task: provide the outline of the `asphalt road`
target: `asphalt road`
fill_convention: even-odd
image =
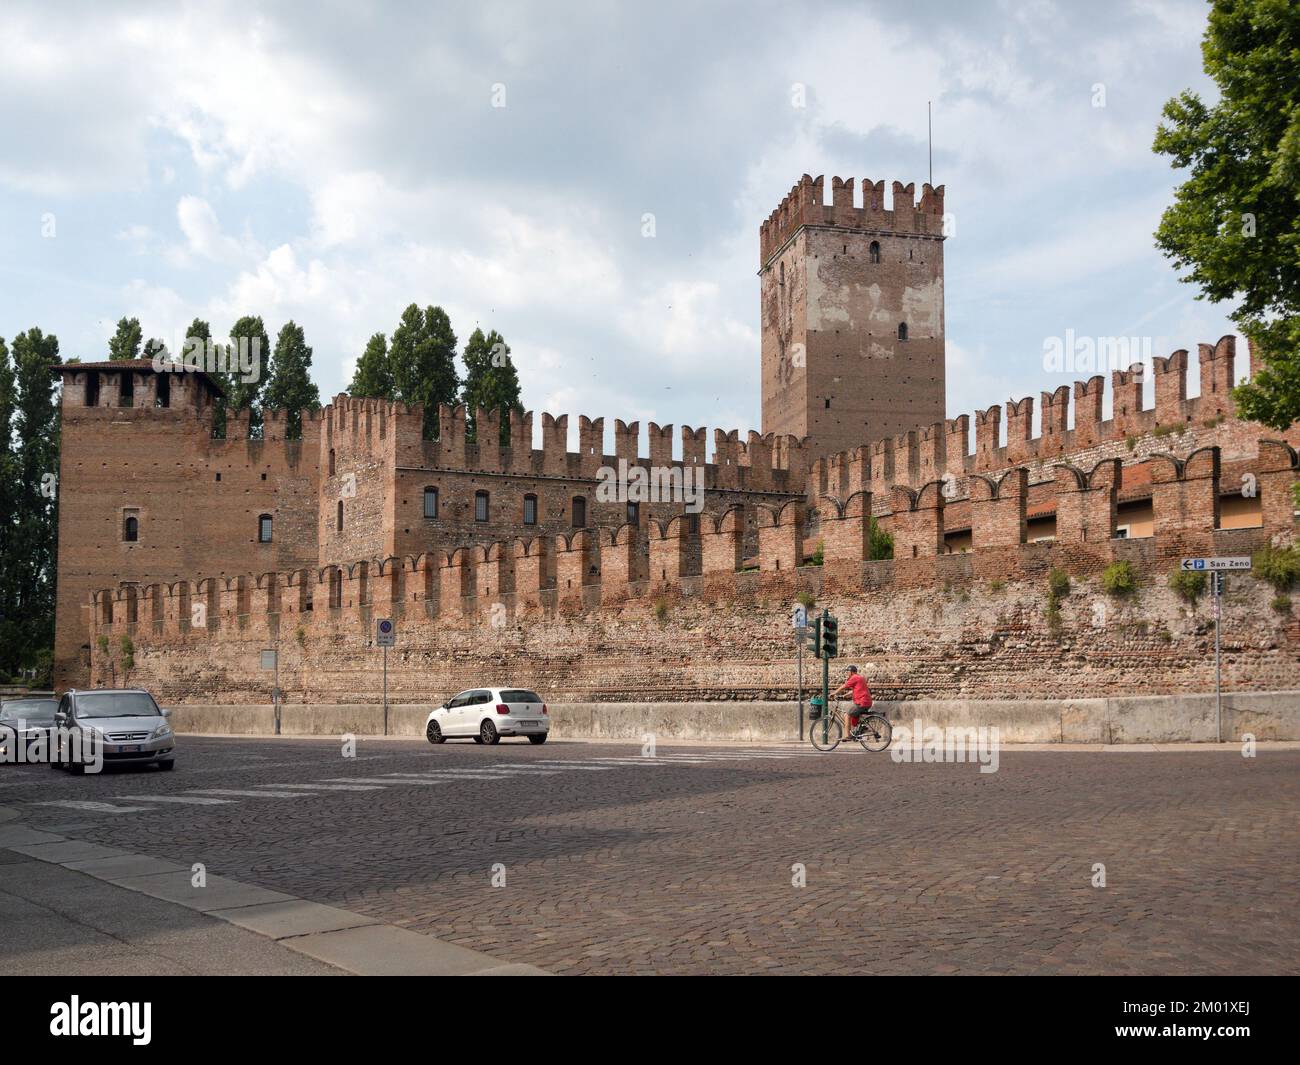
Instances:
[[[552,741],[544,746],[363,740],[350,759],[335,740],[181,738],[175,772],[133,768],[77,778],[42,766],[0,766],[0,800],[31,827],[188,864],[201,861],[213,874],[343,908],[500,957],[562,973],[1007,973],[1300,973],[1300,752],[1179,751],[1166,753],[1002,752],[997,773],[969,764],[908,764],[855,748],[820,756],[804,748],[662,746],[648,759],[634,746]]]

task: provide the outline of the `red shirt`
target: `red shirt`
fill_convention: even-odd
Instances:
[[[855,706],[866,709],[872,707],[872,697],[865,679],[859,674],[854,674],[845,682],[852,695]]]

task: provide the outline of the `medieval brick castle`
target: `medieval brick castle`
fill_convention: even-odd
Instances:
[[[605,454],[605,419],[580,417],[572,452],[568,416],[540,415],[541,449],[532,448],[534,414],[510,414],[509,446],[500,446],[498,415],[480,410],[471,440],[463,408],[441,408],[439,439],[423,439],[420,409],[344,396],[302,419],[301,440],[286,440],[284,414],[268,412],[262,438],[250,440],[246,415],[213,438],[214,382],[202,373],[155,373],[148,362],[64,364],[55,681],[60,687],[132,678],[178,701],[267,702],[256,650],[279,646],[290,699],[372,701],[374,618],[395,616],[405,639],[392,678],[397,699],[466,686],[475,670],[522,668],[555,698],[609,698],[610,677],[634,671],[637,698],[733,697],[740,677],[756,698],[788,692],[792,649],[783,615],[798,592],[836,598],[850,653],[873,659],[879,684],[905,695],[1074,694],[1081,637],[1087,640],[1089,684],[1099,693],[1191,689],[1204,682],[1203,618],[1175,616],[1163,583],[1172,560],[1184,552],[1240,554],[1294,537],[1298,433],[1270,434],[1233,416],[1234,338],[1199,346],[1200,397],[1188,398],[1188,351],[1154,359],[1154,407],[1144,408],[1141,366],[1111,373],[1111,417],[1103,419],[1102,376],[1042,393],[1039,435],[1033,436],[1033,398],[1000,407],[969,416],[945,417],[942,190],[894,183],[888,209],[883,184],[833,178],[828,204],[822,179],[804,176],[760,229],[762,433],[715,430],[709,455],[704,428],[662,426],[613,423],[614,454]],[[1066,612],[1077,641],[1045,625],[1036,582],[1057,567],[1087,583],[1113,561],[1130,561],[1153,595],[1099,620],[1082,598]],[[1296,686],[1300,627],[1291,615],[1272,616],[1244,582],[1239,684],[1263,688]],[[701,477],[704,509],[696,514],[669,491],[638,500],[601,494],[602,479],[621,463],[664,487]],[[872,519],[894,537],[893,559],[869,558]]]

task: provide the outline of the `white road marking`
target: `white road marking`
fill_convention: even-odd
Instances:
[[[122,800],[135,801],[198,805],[209,805],[228,804],[233,801],[229,799],[192,796],[134,795],[116,796]]]
[[[307,793],[299,791],[279,791],[267,790],[261,791],[237,789],[224,789],[213,788],[209,789],[190,789],[189,794],[200,794],[239,797],[256,797],[260,798],[273,797],[304,797]]]
[[[134,813],[152,809],[152,807],[145,806],[125,807],[102,802],[83,800],[63,800],[59,801],[46,801],[29,804],[40,806],[49,806],[86,811],[114,813]]]
[[[302,783],[283,783],[263,786],[272,789],[293,789],[301,791],[364,791],[383,790],[383,785],[346,784]]]

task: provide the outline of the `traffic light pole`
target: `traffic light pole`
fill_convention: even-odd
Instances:
[[[824,608],[822,616],[822,640],[818,649],[822,659],[822,707],[824,734],[824,742],[828,742],[831,710],[829,702],[829,657],[825,651],[825,619],[829,616],[829,612]]]

